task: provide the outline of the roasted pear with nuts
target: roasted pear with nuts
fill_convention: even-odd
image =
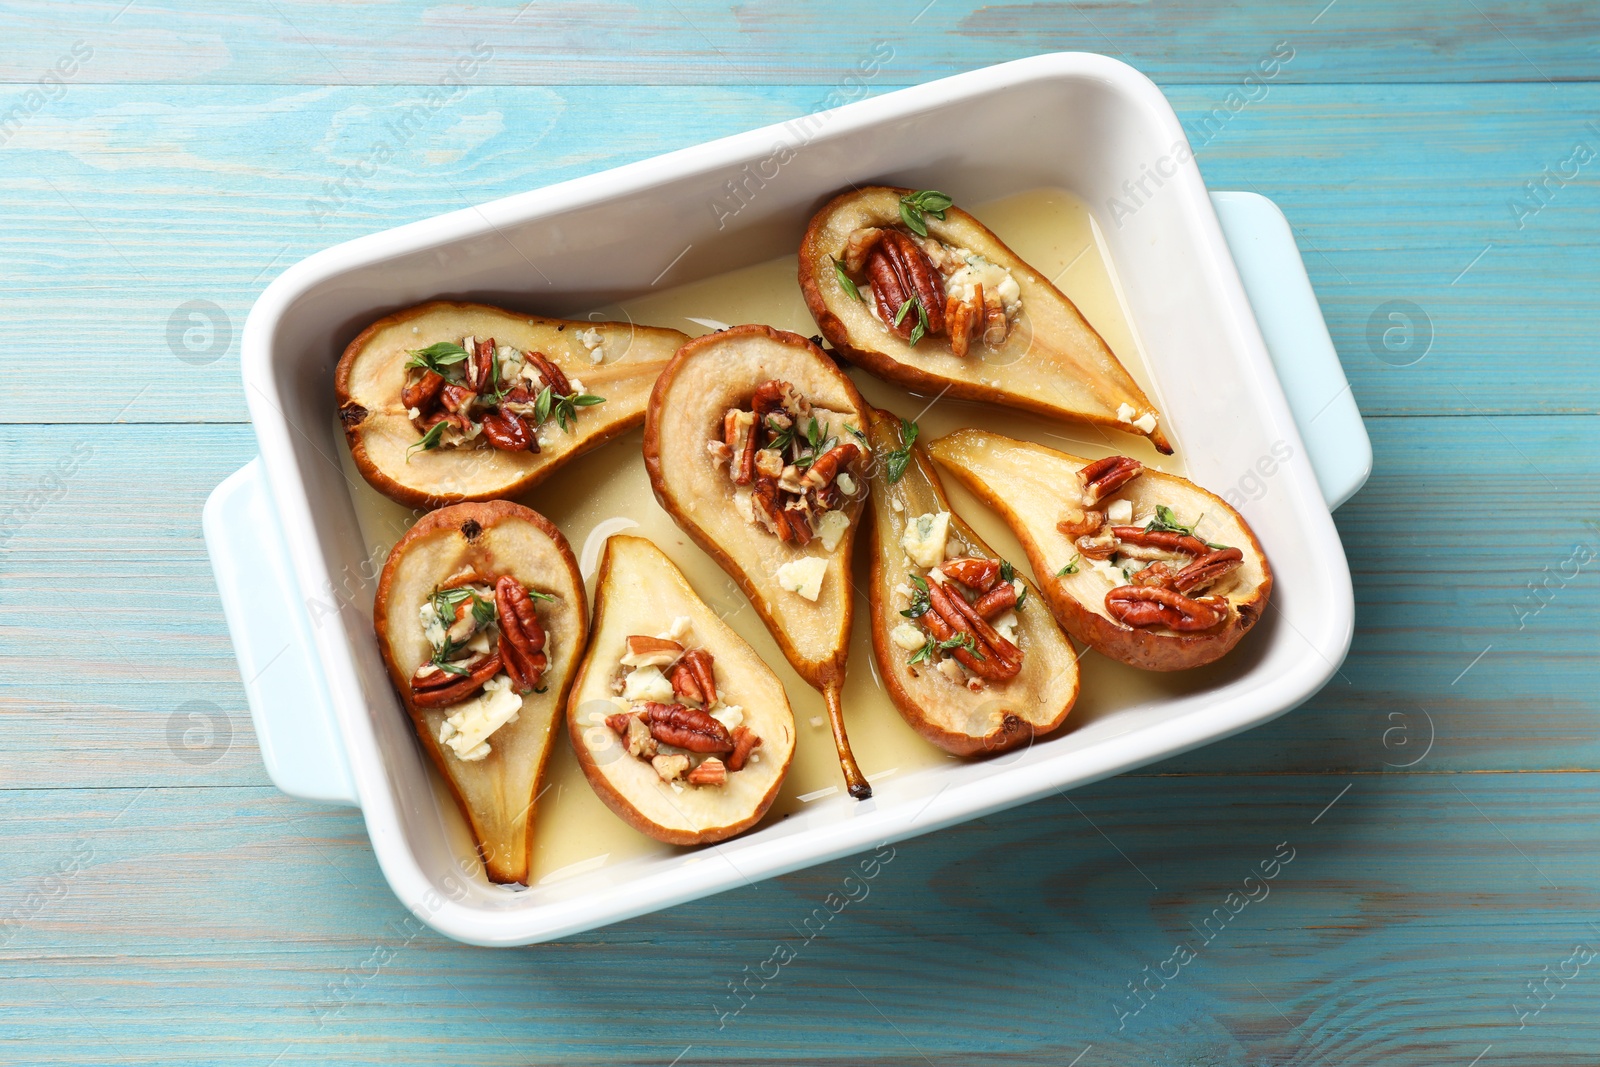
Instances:
[[[1272,585],[1272,573],[1258,540],[1239,514],[1217,497],[1183,478],[1150,470],[1131,458],[1118,456],[1090,460],[969,427],[932,443],[931,455],[1005,519],[1023,545],[1046,601],[1068,633],[1110,657],[1143,669],[1169,671],[1209,664],[1227,653],[1263,615]]]
[[[880,410],[869,412],[869,440],[876,456],[871,487],[873,557],[870,595],[873,652],[886,690],[909,725],[930,742],[959,756],[982,755],[1024,744],[1061,726],[1075,702],[1079,688],[1077,656],[1031,584],[989,548],[951,508],[932,463],[914,442],[915,426]]]
[[[644,460],[658,503],[740,585],[796,672],[824,695],[843,772],[851,795],[864,800],[872,791],[850,752],[840,700],[854,603],[850,584],[852,543],[863,505],[866,452],[864,403],[851,381],[814,345],[803,337],[759,325],[744,325],[697,338],[682,347],[657,380],[646,414]]]
[[[1155,407],[1076,306],[1045,277],[1020,259],[984,225],[936,191],[873,186],[841,193],[812,218],[799,251],[799,282],[818,329],[841,355],[874,374],[909,388],[1073,418],[1146,436],[1160,452],[1171,453]]]
[[[367,327],[346,349],[335,372],[339,411],[356,466],[374,489],[405,505],[419,507],[513,495],[538,483],[563,464],[641,423],[651,385],[669,357],[688,337],[678,331],[617,323],[592,323],[532,317],[484,305],[436,301],[390,315]]]
[[[558,717],[586,639],[586,599],[579,567],[564,537],[547,518],[518,504],[497,502],[456,504],[424,515],[396,544],[381,574],[373,615],[382,656],[420,739],[454,795],[473,832],[490,880],[504,883],[527,883],[534,805]]]
[[[610,809],[640,832],[673,845],[695,845],[725,840],[757,823],[772,804],[793,758],[795,726],[782,684],[755,652],[697,596],[679,569],[650,540],[617,534],[607,541],[597,583],[595,615],[587,653],[567,706],[568,733],[590,786]]]

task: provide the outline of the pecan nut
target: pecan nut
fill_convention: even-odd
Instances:
[[[728,770],[736,772],[743,769],[747,762],[752,751],[762,745],[762,739],[747,726],[740,726],[733,731],[734,748],[727,761]]]
[[[982,619],[991,620],[1017,604],[1018,596],[1015,584],[1008,582],[1003,582],[996,585],[983,595],[973,604],[973,608]]]
[[[415,675],[412,680],[413,701],[418,707],[431,708],[445,707],[463,701],[479,692],[485,683],[502,669],[502,657],[498,654],[492,654],[467,667],[468,673],[465,677],[442,670],[420,679]]]
[[[527,354],[527,361],[533,365],[555,396],[564,397],[572,394],[573,390],[568,379],[560,367],[542,353],[530,350]]]
[[[883,230],[864,263],[884,322],[902,339],[909,339],[919,320],[909,311],[896,326],[892,319],[909,299],[916,299],[927,318],[927,334],[938,334],[944,331],[945,298],[942,281],[929,256],[913,238],[897,230]]]
[[[1144,466],[1138,461],[1124,456],[1109,456],[1088,464],[1079,471],[1084,483],[1083,503],[1086,507],[1094,505],[1141,474]]]
[[[497,347],[493,338],[476,341],[472,356],[467,362],[467,366],[469,381],[475,389],[481,391],[485,389],[493,377],[495,371],[494,362]]]
[[[705,696],[693,671],[686,662],[679,661],[672,669],[669,675],[669,679],[676,697],[705,703]]]
[[[810,489],[820,489],[831,485],[838,474],[854,461],[860,451],[857,445],[850,443],[844,443],[837,445],[816,459],[802,477],[801,482],[804,487]]]
[[[505,661],[506,670],[514,685],[524,693],[536,689],[548,665],[548,656],[545,650],[545,632],[532,601],[523,585],[510,575],[500,576],[495,587],[495,599],[500,629],[500,652]]]
[[[1188,594],[1211,585],[1224,576],[1242,565],[1243,558],[1242,551],[1236,547],[1210,551],[1200,556],[1173,577],[1172,586],[1179,592]]]
[[[939,564],[939,568],[943,574],[978,593],[985,593],[994,587],[1000,576],[1001,564],[997,561],[976,557],[962,557],[946,560]]]
[[[419,377],[404,385],[401,394],[402,405],[409,410],[416,409],[420,414],[429,412],[439,398],[447,380],[431,369],[424,369]]]
[[[1110,531],[1118,540],[1132,545],[1182,553],[1197,557],[1206,556],[1212,550],[1205,542],[1191,535],[1170,531],[1148,531],[1138,526],[1113,526]]]
[[[517,414],[503,409],[484,416],[481,423],[484,435],[495,449],[508,452],[521,451],[539,452],[538,445],[526,422]]]
[[[726,783],[727,775],[727,769],[723,761],[714,756],[703,761],[687,775],[686,781],[692,785],[720,786]]]
[[[729,753],[734,747],[731,736],[724,726],[705,711],[683,705],[643,702],[641,706],[652,735],[657,741],[698,753]]]
[[[1108,612],[1116,620],[1134,628],[1161,626],[1180,632],[1193,632],[1211,629],[1225,620],[1229,610],[1227,598],[1217,596],[1194,599],[1176,591],[1158,586],[1128,586],[1113,588],[1106,596],[1105,603]]]
[[[702,701],[708,705],[715,704],[718,700],[714,674],[714,659],[711,653],[700,647],[685,652],[681,659],[681,664],[690,671],[701,694]]]

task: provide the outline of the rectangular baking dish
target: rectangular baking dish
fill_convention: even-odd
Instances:
[[[1067,53],[1034,57],[954,77],[358,239],[311,256],[275,279],[252,308],[242,339],[243,377],[261,456],[216,489],[205,511],[205,530],[264,758],[276,784],[295,796],[361,807],[381,870],[404,905],[443,934],[477,945],[520,945],[560,937],[980,816],[1167,757],[1269,720],[1315,694],[1342,662],[1354,629],[1351,579],[1330,511],[1361,486],[1370,468],[1371,450],[1287,224],[1271,202],[1250,194],[1208,194],[1173,110],[1155,85],[1129,66],[1099,55]],[[841,186],[877,182],[944,189],[971,204],[1042,186],[1066,188],[1092,206],[1192,479],[1220,494],[1255,481],[1261,462],[1277,455],[1269,491],[1241,504],[1276,570],[1273,606],[1219,684],[1182,699],[1136,702],[1019,753],[894,777],[862,804],[840,795],[719,846],[622,865],[523,890],[462,877],[427,762],[386,676],[371,629],[373,578],[340,458],[331,375],[344,344],[376,317],[440,295],[550,312],[611,303],[649,289],[669,267],[675,285],[792,252],[811,212]]]

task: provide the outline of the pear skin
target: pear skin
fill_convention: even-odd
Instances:
[[[655,378],[687,336],[679,331],[624,323],[597,323],[541,318],[479,304],[434,301],[392,314],[370,325],[349,344],[338,364],[335,381],[341,421],[357,468],[375,489],[405,506],[429,508],[449,503],[511,496],[533,487],[569,461],[639,425]],[[541,353],[605,402],[580,409],[569,433],[547,422],[547,443],[538,451],[500,451],[481,441],[454,448],[416,449],[421,436],[400,400],[411,352],[441,341],[458,343],[465,337],[494,338],[498,344]],[[579,336],[590,329],[598,331],[603,361],[597,364]]]
[[[1073,304],[1049,279],[1031,267],[972,215],[951,206],[941,218],[923,216],[929,237],[978,254],[1010,271],[1022,295],[1021,319],[998,348],[975,341],[967,356],[955,356],[947,336],[923,336],[914,347],[871,313],[861,282],[854,297],[841,282],[835,264],[844,261],[848,236],[864,227],[904,229],[899,201],[914,190],[873,185],[839,194],[811,219],[799,251],[799,282],[809,309],[823,335],[843,357],[879,377],[916,391],[995,403],[1078,420],[1148,437],[1160,453],[1173,451],[1159,424],[1159,412],[1101,337]],[[1146,416],[1156,420],[1147,432],[1133,422]]]
[[[850,795],[864,800],[871,790],[851,755],[840,700],[853,613],[851,565],[854,538],[865,505],[861,493],[844,501],[839,510],[849,517],[848,532],[830,552],[816,539],[804,548],[785,543],[739,514],[732,503],[734,488],[725,465],[719,466],[707,450],[707,442],[721,439],[724,414],[730,407],[749,408],[757,386],[771,379],[787,381],[814,405],[848,416],[858,428],[866,426],[865,404],[850,379],[806,338],[762,325],[742,325],[691,340],[679,350],[658,378],[646,412],[643,455],[656,499],[686,533],[737,582],[797,673],[824,696]],[[807,556],[827,559],[819,597],[814,603],[780,586],[775,576],[780,566]]]
[[[1187,669],[1215,661],[1230,651],[1263,615],[1272,588],[1272,571],[1260,544],[1244,519],[1221,499],[1185,479],[1148,469],[1094,506],[1102,510],[1115,500],[1128,499],[1136,516],[1146,515],[1162,504],[1194,526],[1194,535],[1204,541],[1241,549],[1243,563],[1217,590],[1229,602],[1225,618],[1212,629],[1196,632],[1128,626],[1110,615],[1105,603],[1107,592],[1127,581],[1084,558],[1072,537],[1058,529],[1059,522],[1082,518],[1083,469],[1091,460],[969,427],[950,434],[930,444],[931,456],[1006,520],[1025,550],[1044,597],[1067,633],[1108,656],[1138,668],[1159,671]]]
[[[555,729],[586,642],[586,595],[578,565],[562,533],[545,516],[512,502],[461,503],[425,514],[396,544],[381,574],[374,611],[375,628],[384,661],[421,742],[453,794],[474,835],[490,881],[526,884],[530,861],[534,806]],[[538,615],[547,632],[548,665],[537,691],[523,695],[520,713],[489,736],[490,753],[481,760],[466,761],[438,740],[441,725],[454,709],[419,707],[412,698],[410,678],[433,655],[420,621],[421,606],[441,583],[469,567],[488,578],[511,574],[527,588],[556,598],[537,602]]]
[[[649,540],[616,534],[607,541],[597,581],[595,610],[588,650],[567,703],[568,734],[585,775],[601,800],[619,817],[643,833],[672,845],[699,845],[725,840],[757,824],[773,802],[793,759],[796,737],[793,716],[781,682],[743,639],[700,599],[677,566]],[[692,627],[691,647],[704,649],[712,655],[720,701],[742,708],[744,725],[762,739],[749,762],[718,787],[664,782],[648,762],[628,753],[604,717],[628,711],[630,705],[613,691],[612,682],[631,635],[653,636],[666,631],[677,617],[689,617]]]

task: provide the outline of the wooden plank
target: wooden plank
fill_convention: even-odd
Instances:
[[[1166,763],[1150,772],[1375,771],[1412,761],[1425,748],[1430,717],[1437,740],[1419,770],[1600,768],[1600,742],[1594,735],[1600,642],[1590,624],[1600,606],[1596,562],[1574,562],[1574,548],[1586,545],[1600,557],[1600,534],[1582,505],[1596,478],[1591,419],[1374,419],[1375,473],[1369,486],[1338,514],[1355,577],[1358,627],[1353,650],[1339,676],[1311,703],[1274,724]],[[255,454],[248,428],[213,426],[51,426],[0,429],[0,485],[17,521],[0,523],[0,576],[0,783],[28,787],[234,785],[265,783],[199,528],[201,506],[213,486]],[[226,739],[200,735],[185,749],[190,701],[202,701]],[[1508,533],[1500,501],[1514,501],[1538,517]],[[49,477],[63,461],[69,468],[58,488]],[[1534,457],[1531,477],[1517,454]],[[40,670],[44,649],[57,666]]]
[[[1196,0],[1153,5],[1079,5],[1067,2],[981,4],[956,0],[896,0],[876,5],[747,3],[733,6],[702,0],[669,3],[440,5],[421,0],[344,5],[288,0],[233,11],[190,0],[156,6],[109,0],[63,6],[43,0],[12,0],[0,7],[16,45],[0,66],[0,77],[15,83],[35,83],[78,41],[91,51],[69,77],[102,83],[430,84],[451,74],[496,83],[589,84],[622,81],[655,84],[837,83],[877,48],[888,48],[898,80],[920,81],[1037,53],[1080,50],[1119,56],[1162,81],[1240,82],[1278,42],[1291,42],[1295,55],[1282,76],[1295,82],[1558,81],[1595,78],[1597,30],[1592,10],[1579,0],[1557,0],[1531,8],[1506,0],[1482,0],[1470,6],[1435,0],[1399,6],[1368,0],[1283,5],[1260,1],[1221,8]]]
[[[313,810],[263,789],[3,791],[9,847],[0,854],[0,916],[5,916],[0,1015],[28,1023],[0,1033],[9,1062],[82,1063],[88,1038],[99,1062],[366,1063],[777,1062],[1066,1064],[1093,1044],[1082,1064],[1146,1062],[1467,1064],[1492,1043],[1499,1063],[1587,1064],[1600,1037],[1600,987],[1585,970],[1521,1028],[1514,1004],[1531,1001],[1525,984],[1559,971],[1577,943],[1598,945],[1593,774],[1389,775],[1348,782],[1342,775],[1120,779],[895,847],[864,877],[858,860],[842,861],[557,943],[519,951],[472,950],[416,928],[384,886],[355,814]],[[1127,989],[1162,970],[1140,1002]],[[1181,967],[1168,962],[1181,942],[1196,956]]]
[[[407,88],[81,87],[33,118],[6,147],[10,178],[0,192],[0,221],[11,239],[0,272],[0,333],[14,344],[69,340],[77,363],[112,386],[88,392],[61,389],[52,376],[13,366],[5,372],[10,397],[0,422],[239,421],[246,417],[237,371],[239,333],[254,297],[283,267],[331,243],[809,111],[821,100],[814,88],[475,88],[417,133],[400,158],[336,196],[326,188],[384,136],[385,123],[419,92]],[[1198,125],[1227,99],[1216,87],[1184,87],[1171,95],[1195,133],[1201,165],[1212,188],[1255,188],[1277,199],[1291,218],[1358,401],[1368,414],[1576,413],[1600,408],[1600,379],[1592,374],[1592,326],[1600,301],[1594,245],[1600,238],[1600,198],[1589,180],[1550,187],[1546,207],[1519,222],[1507,205],[1545,167],[1558,167],[1580,139],[1600,151],[1600,136],[1580,116],[1600,111],[1600,86],[1302,87],[1283,85],[1220,125]],[[1385,309],[1393,300],[1416,321],[1409,342]],[[208,332],[207,311],[188,310],[195,300],[214,304],[221,324]]]

